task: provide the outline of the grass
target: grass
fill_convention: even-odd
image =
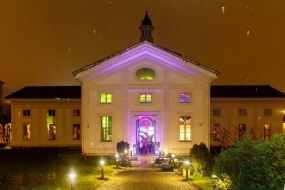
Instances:
[[[104,179],[101,179],[101,167],[99,162],[103,157],[99,156],[95,157],[96,156],[88,157],[85,161],[81,153],[80,149],[68,149],[51,148],[47,149],[41,149],[1,150],[0,157],[1,168],[0,173],[0,189],[30,189],[54,189],[58,190],[63,189],[70,189],[71,185],[69,174],[73,170],[76,174],[76,189],[80,189],[89,190],[96,189],[97,186],[105,180],[108,180],[109,174],[113,171],[115,166],[113,162],[108,155],[104,157],[106,164],[104,168]]]
[[[194,185],[200,189],[205,190],[211,190],[212,188],[212,178],[210,177],[204,177],[196,175],[190,175],[189,180],[190,178],[190,180]]]
[[[22,149],[0,150],[0,189],[11,190],[11,189],[28,190],[36,190],[40,189],[51,190],[56,190],[71,189],[71,183],[69,177],[70,172],[73,171],[77,174],[75,183],[77,190],[94,190],[103,182],[109,180],[109,174],[114,171],[116,165],[110,156],[87,156],[86,160],[82,157],[80,149],[58,148],[41,148],[39,149]],[[208,177],[205,177],[190,175],[189,178],[193,184],[203,190],[210,190],[212,187],[212,179]],[[101,167],[99,163],[103,157],[106,162],[104,169],[104,179],[101,179]]]

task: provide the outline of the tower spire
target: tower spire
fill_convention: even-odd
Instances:
[[[148,16],[148,12],[146,12],[144,19],[142,21],[141,25],[139,29],[141,30],[141,34],[140,41],[141,42],[146,40],[153,43],[152,32],[154,28],[152,25],[152,23]]]

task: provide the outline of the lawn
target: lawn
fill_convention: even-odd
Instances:
[[[52,148],[44,149],[40,149],[0,150],[0,156],[1,169],[0,172],[0,189],[44,189],[54,189],[58,190],[63,189],[70,189],[71,185],[69,177],[70,172],[73,171],[76,173],[76,179],[75,181],[76,189],[81,189],[88,190],[95,189],[99,184],[108,179],[109,174],[113,171],[115,166],[113,161],[110,158],[110,156],[100,157],[90,156],[85,160],[81,153],[80,149]],[[104,168],[104,180],[101,179],[101,167],[99,162],[103,157],[106,162],[106,166]]]
[[[213,182],[211,177],[204,177],[196,175],[190,175],[189,180],[190,178],[190,180],[194,185],[200,189],[205,190],[211,190],[212,188],[212,182]]]

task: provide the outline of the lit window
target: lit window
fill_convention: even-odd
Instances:
[[[246,124],[239,124],[238,128],[237,129],[238,135],[238,139],[241,140],[242,140],[242,139],[246,132]]]
[[[220,138],[220,124],[213,124],[212,129],[213,130],[212,135],[212,139],[215,140],[219,140]]]
[[[272,115],[272,109],[264,109],[264,114],[265,116],[269,116]]]
[[[239,116],[246,116],[246,109],[239,109]]]
[[[180,135],[179,140],[182,141],[191,141],[191,117],[189,116],[181,116],[180,119]]]
[[[73,140],[80,140],[80,124],[73,124]]]
[[[221,114],[221,110],[219,109],[213,109],[213,116],[220,116]]]
[[[151,103],[152,99],[152,95],[149,93],[144,93],[140,94],[140,102],[143,103]]]
[[[49,133],[49,140],[56,140],[56,128],[55,124],[49,124],[48,135]]]
[[[136,71],[136,77],[141,80],[146,80],[144,79],[149,80],[153,80],[155,77],[155,71],[149,68],[142,68]]]
[[[23,116],[30,116],[30,110],[23,110]]]
[[[55,116],[56,112],[55,114],[55,110],[48,110],[48,115],[51,116]]]
[[[191,94],[189,93],[181,93],[180,96],[180,103],[191,103]]]
[[[264,127],[264,139],[267,139],[271,137],[271,124],[265,124]]]
[[[23,139],[26,140],[31,140],[31,124],[23,124]]]
[[[112,117],[110,116],[102,116],[101,119],[101,141],[112,141]]]
[[[108,104],[112,103],[112,94],[108,93],[102,93],[100,96],[100,103],[104,104]]]
[[[73,110],[73,116],[80,116],[80,110]]]

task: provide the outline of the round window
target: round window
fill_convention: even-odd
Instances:
[[[149,68],[142,68],[138,70],[137,69],[136,76],[137,78],[141,80],[147,79],[148,80],[153,80],[155,77],[155,71]]]

